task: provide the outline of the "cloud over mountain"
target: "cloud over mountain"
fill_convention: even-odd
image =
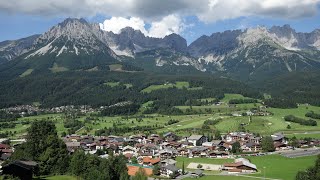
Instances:
[[[152,20],[159,20],[171,14],[177,14],[183,16],[196,16],[202,21],[209,22],[246,16],[259,16],[281,18],[300,18],[312,16],[317,13],[320,0],[234,0],[177,0],[159,0],[155,1],[145,0],[124,0],[120,1],[116,0],[46,0],[47,1],[39,0],[9,0],[0,0],[0,9],[2,12],[17,13],[22,13],[36,15],[59,16],[83,16],[81,17],[94,16],[98,14],[119,17],[138,17],[149,22]]]

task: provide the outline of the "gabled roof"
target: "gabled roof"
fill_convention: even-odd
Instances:
[[[202,135],[192,135],[187,139],[190,140],[198,140],[202,138],[204,136]]]
[[[160,162],[160,158],[156,158],[152,159],[154,158],[144,157],[143,159],[143,163],[151,163],[152,165]]]
[[[257,169],[256,165],[249,162],[249,160],[243,158],[239,158],[235,160],[235,163],[225,163],[224,166],[229,167],[233,167],[246,166],[251,168],[257,170]]]
[[[280,140],[284,138],[284,135],[281,133],[276,133],[272,135],[271,136],[274,141],[276,141]]]
[[[161,163],[172,164],[176,164],[177,161],[176,161],[172,159],[166,159],[162,161],[161,162]]]
[[[5,144],[0,144],[0,149],[9,149],[11,147],[9,145]]]
[[[171,164],[168,165],[164,167],[164,168],[169,170],[173,172],[175,172],[179,170],[177,167]]]
[[[67,142],[65,143],[67,147],[80,147],[80,142]]]

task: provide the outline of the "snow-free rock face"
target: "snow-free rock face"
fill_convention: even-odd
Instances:
[[[167,36],[163,38],[154,38],[146,36],[139,30],[135,30],[131,27],[123,28],[119,34],[115,34],[112,32],[105,32],[103,38],[112,50],[118,55],[124,55],[133,57],[137,53],[156,49],[163,48],[168,48],[178,52],[187,53],[187,43],[185,39],[180,36],[176,34],[172,34]]]
[[[40,35],[35,35],[28,37],[17,40],[8,41],[0,42],[0,64],[11,60],[14,59],[22,54],[27,52],[30,47],[32,46],[35,41]]]

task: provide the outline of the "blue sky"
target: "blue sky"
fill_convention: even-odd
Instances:
[[[22,38],[30,35],[43,33],[53,26],[62,21],[67,17],[83,17],[90,22],[103,23],[104,30],[110,30],[115,32],[122,27],[127,25],[144,31],[146,35],[157,37],[162,37],[173,32],[182,35],[190,43],[194,40],[202,35],[209,35],[215,32],[219,32],[227,30],[240,29],[251,27],[255,27],[259,25],[270,27],[274,25],[281,25],[288,24],[299,32],[309,32],[320,27],[319,0],[282,0],[287,3],[276,3],[280,1],[268,0],[241,0],[237,1],[231,0],[229,4],[221,0],[199,0],[198,4],[188,0],[184,1],[181,0],[171,1],[171,7],[165,4],[167,0],[158,1],[142,0],[126,0],[128,5],[120,7],[118,1],[108,0],[100,0],[101,4],[93,5],[91,0],[80,0],[84,3],[78,3],[74,0],[69,0],[69,3],[65,3],[66,0],[49,0],[45,1],[35,0],[25,0],[29,4],[24,4],[19,0],[14,0],[10,1],[0,0],[0,41]],[[108,20],[113,17],[122,17],[121,19],[116,18]],[[128,20],[135,16],[135,20]],[[30,6],[37,3],[36,7]]]

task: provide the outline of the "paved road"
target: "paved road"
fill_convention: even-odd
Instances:
[[[287,152],[283,152],[282,155],[289,158],[302,157],[307,156],[311,156],[320,154],[320,149],[307,149],[305,150],[298,150]]]

